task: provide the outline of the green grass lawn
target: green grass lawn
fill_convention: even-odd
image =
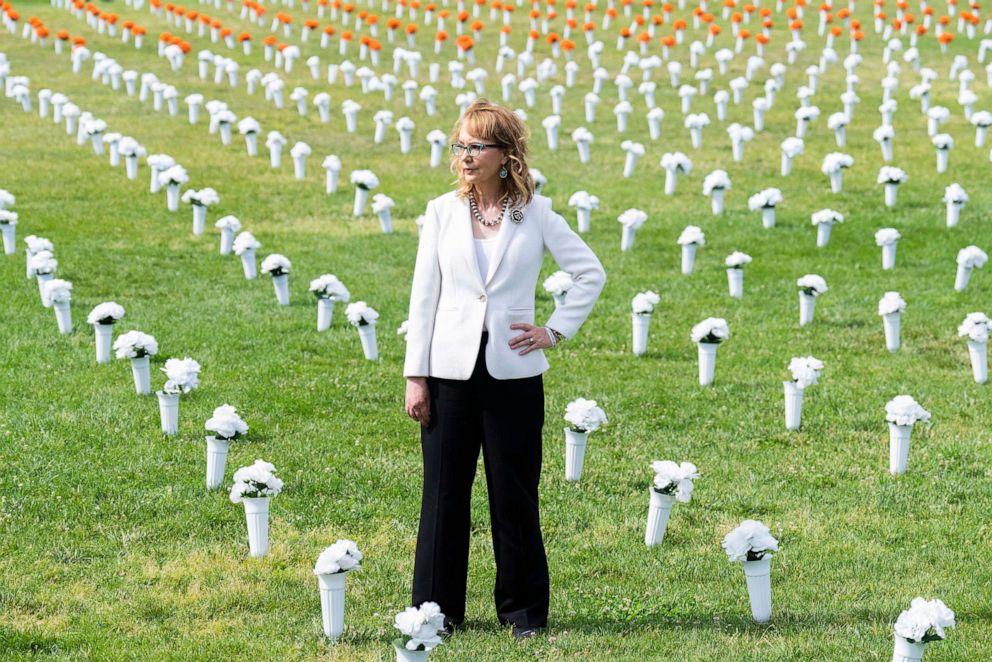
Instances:
[[[693,110],[711,114],[702,149],[693,151],[665,71],[656,71],[658,103],[667,111],[660,142],[650,142],[639,95],[625,137],[615,133],[613,85],[606,84],[596,123],[585,125],[581,101],[592,82],[584,54],[579,84],[566,94],[560,152],[548,152],[539,120],[551,113],[546,83],[530,113],[533,164],[549,177],[545,192],[574,226],[568,195],[584,188],[602,199],[586,239],[607,268],[607,288],[582,331],[550,356],[542,497],[544,531],[552,577],[550,629],[534,642],[518,642],[497,625],[491,598],[494,575],[484,480],[474,492],[467,628],[431,654],[432,659],[889,660],[894,620],[916,595],[942,598],[957,614],[958,626],[927,660],[980,660],[992,650],[989,465],[992,415],[987,388],[974,384],[958,326],[967,313],[992,309],[992,273],[977,271],[964,294],[952,291],[957,250],[973,243],[989,250],[991,197],[986,150],[978,149],[947,74],[953,53],[969,55],[982,110],[991,100],[973,42],[960,35],[946,56],[929,40],[921,45],[924,64],[939,71],[932,98],[953,111],[944,129],[956,139],[948,173],[938,176],[924,118],[907,91],[917,77],[903,64],[893,163],[909,172],[895,209],[886,209],[875,175],[883,162],[870,133],[880,122],[881,41],[864,6],[860,103],[848,130],[848,148],[836,149],[825,118],[840,109],[845,74],[839,63],[829,68],[813,101],[822,111],[789,178],[779,177],[779,143],[794,132],[795,92],[820,50],[811,11],[804,34],[808,42],[742,163],[733,163],[725,124],[751,121],[750,103],[769,74],[766,67],[721,124],[710,101],[697,96]],[[312,81],[301,61],[286,81],[287,110],[279,110],[243,90],[203,83],[196,75],[195,51],[216,46],[196,37],[183,69],[173,73],[153,49],[165,20],[119,5],[101,5],[148,26],[149,44],[137,52],[44,3],[18,1],[22,21],[35,14],[54,32],[65,28],[126,67],[155,73],[185,94],[200,92],[290,138],[280,172],[246,156],[238,135],[230,148],[181,116],[174,118],[90,80],[90,64],[73,76],[68,61],[3,31],[0,43],[15,75],[30,76],[32,93],[50,87],[155,152],[169,153],[189,170],[192,187],[213,186],[222,195],[202,238],[191,235],[189,207],[167,213],[164,195],[149,195],[145,163],[133,183],[51,123],[0,98],[0,185],[17,195],[19,253],[0,259],[0,462],[0,657],[7,659],[389,659],[393,616],[409,601],[420,493],[419,432],[403,411],[403,340],[394,333],[405,317],[417,238],[415,221],[428,200],[450,189],[450,172],[428,169],[427,131],[450,128],[458,113],[444,74],[436,117],[345,88]],[[96,366],[88,310],[111,299],[128,310],[116,331],[143,330],[161,343],[153,372],[169,357],[191,356],[203,364],[202,387],[182,399],[179,436],[162,437],[155,398],[135,396],[126,361]],[[228,473],[259,458],[275,463],[287,487],[272,503],[269,557],[248,559],[243,509],[204,487],[204,420],[223,402],[235,405],[252,429],[229,453]],[[781,541],[772,565],[774,613],[769,626],[752,623],[742,571],[719,547],[723,536],[745,518],[761,519]],[[367,557],[362,571],[349,577],[345,636],[334,646],[323,638],[313,562],[337,538],[353,538]],[[268,277],[245,282],[238,258],[218,256],[213,220],[234,213],[263,244],[258,256],[280,252],[292,259],[291,306],[277,307]],[[331,331],[317,334],[309,280],[323,273],[336,273],[353,294],[379,310],[380,362],[367,362],[339,305]],[[676,505],[661,547],[643,545],[652,459],[692,460],[702,473],[691,503]],[[74,282],[74,333],[63,337],[25,272],[21,239],[31,233],[54,241],[60,276]],[[598,400],[611,422],[591,437],[581,482],[564,482],[563,408],[577,396]],[[884,404],[906,392],[933,413],[933,426],[914,431],[908,474],[890,478]],[[782,384],[790,358],[810,353],[826,362],[820,384],[808,390],[800,432],[784,431]],[[353,219],[348,171],[371,167],[395,202],[393,236],[382,236],[375,216]],[[715,386],[700,389],[690,328],[709,315],[728,319],[732,336],[720,349]],[[647,288],[661,293],[645,357],[630,353],[630,299]],[[417,122],[413,154],[401,157],[393,128],[385,145],[373,145],[371,114],[383,107]],[[876,302],[891,289],[907,300],[900,352],[887,353]],[[815,324],[799,329],[796,279],[809,272],[824,275],[831,289],[818,300]],[[332,124],[292,111],[287,95],[296,84],[332,94]],[[726,168],[733,182],[724,216],[712,217],[701,181],[714,168]],[[680,276],[677,236],[690,223],[707,233],[693,276]],[[662,152],[687,152],[695,165],[672,198],[663,195]],[[776,228],[765,231],[746,197],[770,185],[783,189]],[[752,254],[741,302],[728,297],[723,258],[735,249]],[[633,206],[650,214],[631,253],[620,253],[618,214]],[[956,229],[944,227],[943,187],[957,180],[972,196]],[[827,248],[817,249],[809,216],[827,206],[846,215]],[[832,194],[819,163],[832,150],[854,155],[841,194]],[[873,233],[884,226],[901,230],[897,268],[884,273]],[[333,152],[344,162],[341,192],[325,196],[320,161]],[[294,181],[288,147],[298,139],[313,146],[306,182]],[[568,134],[581,125],[595,133],[591,165],[580,165]],[[648,147],[633,179],[620,179],[626,136]],[[339,104],[350,97],[364,105],[358,135],[346,134]],[[784,61],[785,23],[780,17],[766,62]],[[496,53],[495,29],[477,46],[479,61],[491,65]],[[248,68],[270,70],[259,49],[250,57],[220,49]],[[609,28],[603,63],[614,73],[622,61]],[[710,85],[713,91],[744,70],[744,55]],[[546,319],[554,303],[541,291],[537,319]],[[516,11],[514,35],[526,34],[526,11]],[[499,98],[498,75],[489,75],[489,96]],[[333,61],[312,42],[302,51]],[[249,26],[234,15],[222,19],[239,30]]]

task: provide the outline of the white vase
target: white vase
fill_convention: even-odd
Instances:
[[[946,227],[956,227],[958,223],[961,205],[954,203],[948,203],[946,206]]]
[[[900,346],[900,313],[896,312],[883,315],[883,322],[886,347],[890,352],[896,352]]]
[[[696,256],[697,244],[692,243],[690,244],[685,244],[681,246],[681,273],[684,275],[690,275],[693,271]]]
[[[718,215],[722,214],[724,209],[725,189],[723,188],[714,188],[711,192],[711,210],[714,215]]]
[[[369,191],[360,187],[356,187],[353,210],[353,216],[357,217],[363,215],[368,199]]]
[[[288,283],[288,275],[285,274],[272,275],[272,280],[277,300],[280,306],[288,306],[290,302]]]
[[[156,394],[158,398],[162,432],[169,436],[177,434],[178,428],[179,394],[158,391]]]
[[[775,207],[762,207],[762,224],[765,229],[772,229],[775,225]]]
[[[0,225],[0,233],[2,236],[4,251],[5,255],[11,255],[15,253],[16,249],[16,225],[4,223]]]
[[[714,380],[718,343],[709,343],[701,342],[697,343],[698,349],[698,362],[699,382],[702,387],[713,383]]]
[[[895,268],[897,243],[891,242],[882,246],[882,262],[883,270],[891,270]]]
[[[300,180],[305,179],[305,165],[306,157],[302,156],[293,156],[294,168],[294,175],[295,179]]]
[[[204,234],[207,209],[204,205],[192,204],[193,220],[192,231],[194,235],[200,235]]]
[[[816,246],[822,248],[828,245],[832,229],[832,224],[828,222],[829,223],[819,223],[817,226],[817,231]]]
[[[584,462],[584,456],[589,432],[578,432],[569,428],[565,428],[565,479],[568,481],[577,481],[580,479]]]
[[[664,191],[666,195],[674,195],[677,182],[677,173],[672,169],[666,169]]]
[[[219,249],[220,255],[229,255],[233,247],[234,231],[230,228],[225,227],[221,229],[220,245]]]
[[[843,170],[837,170],[830,173],[829,174],[831,188],[831,192],[836,193],[840,193],[842,190],[842,182]]]
[[[987,382],[988,378],[988,359],[987,350],[988,346],[987,342],[980,342],[969,340],[968,345],[969,353],[974,379],[976,383],[983,384]]]
[[[247,155],[250,157],[256,157],[258,153],[258,145],[257,140],[258,134],[255,132],[249,132],[244,135]],[[274,168],[278,168],[281,164],[281,150],[279,153],[279,157],[271,156],[270,154],[270,165]]]
[[[324,632],[327,637],[334,640],[338,639],[343,633],[345,600],[346,572],[337,572],[339,573],[317,575],[320,595],[322,622]]]
[[[792,161],[793,159],[786,154],[782,152],[781,159],[781,169],[780,167],[781,176],[789,176],[791,172],[792,168]]]
[[[801,424],[801,418],[804,395],[804,389],[798,387],[794,381],[784,381],[785,424],[787,430],[792,431],[798,430]]]
[[[660,544],[664,537],[673,504],[675,499],[674,495],[660,494],[654,488],[649,488],[650,498],[645,537],[645,544],[650,547]]]
[[[109,363],[112,344],[113,324],[94,324],[96,351],[96,361],[99,365]]]
[[[427,662],[429,651],[411,651],[402,647],[394,646],[396,653],[396,662]]]
[[[125,155],[124,159],[126,176],[129,180],[136,180],[138,172],[138,157],[134,155]]]
[[[622,225],[621,251],[627,252],[631,250],[633,246],[636,231],[632,226],[626,225]]]
[[[357,326],[364,355],[367,360],[376,360],[379,358],[377,342],[375,322]]]
[[[908,462],[908,456],[911,434],[913,425],[899,425],[889,422],[890,452],[890,472],[893,476],[905,473]]]
[[[322,331],[326,330],[331,326],[335,301],[329,298],[319,298],[317,301],[317,330]]]
[[[646,352],[651,314],[644,314],[632,313],[632,345],[633,353],[637,356],[643,356]]]
[[[759,623],[765,623],[770,620],[772,609],[772,601],[770,575],[770,557],[766,556],[758,561],[744,561],[743,565],[748,591],[752,614],[755,621]]]
[[[268,537],[269,497],[257,497],[255,498],[243,498],[242,501],[244,505],[247,525],[250,557],[264,557],[267,553],[269,544]]]
[[[66,335],[71,333],[73,328],[71,317],[71,305],[69,301],[60,301],[53,304],[58,327],[60,334]]]
[[[240,255],[241,259],[245,278],[250,280],[257,278],[257,266],[256,262],[255,249],[247,249]]]
[[[167,200],[167,209],[171,212],[176,212],[178,209],[180,197],[180,185],[178,184],[171,183],[166,186]]]
[[[389,209],[385,209],[377,213],[380,223],[381,230],[385,234],[392,234],[391,216],[391,212]]]
[[[884,186],[884,195],[885,205],[890,208],[895,206],[897,201],[898,184],[894,183],[886,183]]]
[[[333,194],[337,192],[339,177],[339,171],[337,170],[328,169],[325,173],[325,190],[327,194]]]
[[[151,393],[150,386],[150,358],[146,356],[131,358],[131,366],[133,379],[136,392],[140,395],[147,395]]]
[[[972,268],[958,263],[956,272],[954,290],[960,292],[965,290],[969,282],[972,270]]]
[[[923,659],[926,643],[913,643],[898,635],[894,635],[894,645],[892,662],[919,662]]]
[[[229,439],[220,439],[214,436],[206,436],[206,485],[207,489],[215,489],[221,487],[224,481],[225,470],[230,441]]]
[[[49,281],[53,279],[53,275],[49,273],[47,274],[36,274],[36,278],[38,283],[41,301],[44,307],[48,308],[52,306],[52,303],[47,295],[45,284]]]
[[[812,323],[814,316],[816,297],[817,296],[801,291],[799,292],[800,314],[800,326],[804,326]]]
[[[730,296],[739,299],[743,298],[744,289],[743,288],[744,270],[741,268],[726,268]]]

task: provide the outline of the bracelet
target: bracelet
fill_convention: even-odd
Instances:
[[[547,333],[552,348],[556,346],[560,340],[561,340],[565,337],[551,327],[544,327]]]

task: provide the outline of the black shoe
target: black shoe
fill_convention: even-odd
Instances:
[[[519,639],[531,639],[537,637],[542,630],[542,628],[529,626],[513,626],[512,633],[513,637]]]

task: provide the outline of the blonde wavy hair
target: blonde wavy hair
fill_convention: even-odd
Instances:
[[[507,176],[502,182],[502,193],[498,202],[508,198],[511,206],[521,207],[527,205],[534,197],[534,182],[526,163],[527,147],[529,132],[523,121],[509,109],[481,98],[475,100],[456,123],[450,135],[450,141],[457,144],[462,128],[483,142],[500,145],[508,159],[506,164]],[[460,158],[452,156],[450,162],[451,171],[457,176],[458,196],[464,198],[468,197],[474,187],[466,182],[458,165]]]

